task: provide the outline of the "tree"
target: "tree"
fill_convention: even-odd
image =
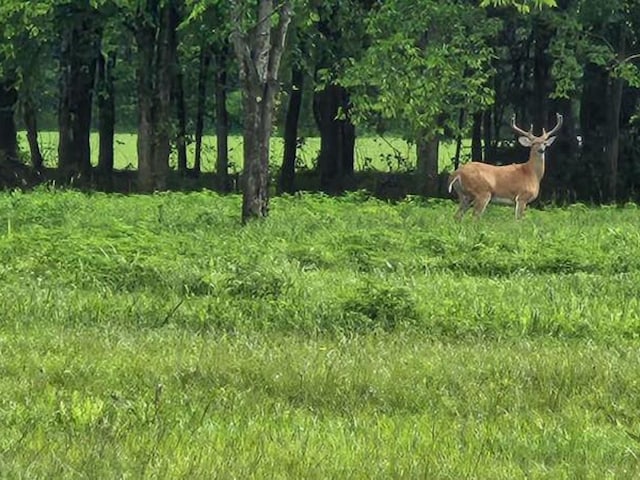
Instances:
[[[60,55],[59,145],[58,150],[59,168],[67,180],[79,175],[89,176],[91,167],[90,143],[89,143],[92,109],[92,100],[99,49],[99,42],[102,28],[98,12],[91,4],[89,0],[61,4],[56,7],[56,23],[61,26],[60,37],[61,44]]]
[[[216,73],[215,80],[216,133],[216,172],[218,179],[218,186],[222,191],[226,192],[231,189],[231,183],[229,177],[229,153],[228,146],[229,124],[227,105],[228,74],[230,59],[230,47],[227,39],[215,41],[213,48]]]
[[[204,119],[207,102],[206,90],[208,73],[211,66],[215,73],[214,80],[216,151],[216,187],[225,192],[230,190],[228,137],[230,128],[227,107],[227,92],[229,88],[229,74],[232,54],[229,38],[231,32],[229,4],[216,0],[188,0],[187,7],[191,12],[186,21],[197,48],[198,67],[195,130],[195,149],[194,172],[197,176],[201,170],[201,154],[202,138],[204,130]]]
[[[96,86],[97,90],[98,124],[99,142],[98,170],[106,183],[110,184],[114,166],[115,108],[115,99],[114,76],[113,72],[116,62],[116,51],[101,53],[98,58]]]
[[[14,184],[22,165],[19,161],[16,118],[16,110],[21,99],[27,130],[27,138],[31,149],[34,166],[39,170],[42,166],[42,158],[39,152],[37,137],[34,96],[37,82],[40,76],[39,63],[42,58],[43,45],[52,35],[49,16],[52,8],[51,2],[26,2],[18,0],[7,0],[0,3],[0,184]]]
[[[95,90],[97,113],[97,123],[99,138],[99,146],[97,170],[97,180],[105,189],[109,190],[113,189],[114,148],[116,121],[116,68],[119,52],[122,47],[122,38],[127,38],[128,33],[120,21],[114,3],[108,2],[101,6],[101,15],[104,19],[104,27],[100,43],[100,49],[97,61],[96,81]]]
[[[298,125],[302,103],[302,97],[305,75],[303,70],[298,64],[294,64],[292,68],[289,95],[289,100],[286,113],[284,128],[284,143],[283,160],[279,183],[279,191],[293,193],[294,189],[295,170],[297,154],[298,140]]]
[[[421,0],[413,2],[396,0],[387,2],[371,13],[366,27],[371,39],[371,45],[360,60],[352,62],[339,81],[353,92],[354,118],[363,123],[385,120],[395,122],[405,132],[406,138],[416,143],[418,156],[417,172],[422,192],[434,196],[438,191],[438,141],[446,132],[457,132],[460,108],[472,113],[481,110],[493,102],[493,93],[489,82],[493,71],[491,62],[494,52],[488,41],[498,33],[499,21],[487,17],[483,9],[456,2],[442,2],[434,0]]]
[[[138,175],[139,188],[143,191],[165,190],[169,168],[171,129],[170,115],[172,86],[174,82],[176,50],[175,33],[177,26],[177,19],[171,2],[156,0],[150,0],[138,3],[135,13],[133,28],[138,51],[137,81],[138,109],[138,134],[137,145],[139,170]]]
[[[204,132],[204,121],[206,105],[206,91],[207,79],[211,57],[208,45],[202,42],[199,48],[198,58],[197,95],[197,101],[194,138],[195,136],[195,149],[193,171],[195,175],[199,175],[201,172],[202,141]]]
[[[278,191],[290,193],[294,192],[296,163],[298,148],[298,129],[303,99],[303,90],[305,81],[312,55],[309,55],[311,44],[310,40],[313,29],[311,25],[312,17],[307,9],[299,8],[292,24],[289,29],[289,56],[290,74],[285,117],[283,128],[283,156],[278,183]],[[303,5],[308,7],[308,2]]]
[[[242,180],[243,199],[242,212],[242,221],[246,222],[251,219],[267,216],[269,204],[268,180],[269,170],[269,146],[272,129],[275,97],[278,91],[278,76],[281,58],[284,50],[287,30],[293,14],[292,0],[285,0],[276,7],[273,0],[259,0],[255,10],[238,0],[233,0],[232,5],[233,26],[232,41],[238,63],[242,90],[244,113],[243,140],[244,146],[244,168]],[[272,21],[276,17],[276,24],[272,27]]]
[[[568,99],[580,96],[580,124],[583,143],[581,157],[572,170],[574,180],[568,179],[580,198],[614,201],[619,198],[620,140],[623,136],[621,129],[624,89],[627,84],[636,88],[640,87],[640,71],[633,62],[637,57],[629,52],[636,52],[640,46],[638,35],[640,31],[640,4],[631,0],[616,0],[605,4],[592,0],[578,0],[567,3],[556,19],[557,30],[550,47],[554,57],[553,73],[556,83],[554,95],[557,99]]]
[[[316,6],[316,42],[315,62],[313,75],[314,83],[313,111],[316,124],[320,133],[321,141],[318,159],[318,168],[320,179],[320,189],[326,192],[336,193],[343,190],[345,178],[351,176],[354,171],[354,153],[356,130],[351,115],[351,91],[338,80],[345,66],[344,58],[356,59],[360,57],[366,38],[365,24],[361,22],[353,22],[353,18],[365,18],[371,2],[364,0],[334,0],[318,2]]]
[[[15,162],[18,160],[17,142],[17,135],[14,114],[18,96],[16,85],[16,73],[9,70],[5,72],[0,84],[0,162]]]
[[[544,7],[556,7],[556,0],[482,0],[479,4],[483,7],[491,6],[498,7],[514,7],[521,13],[529,13],[533,7],[533,9],[541,9]]]

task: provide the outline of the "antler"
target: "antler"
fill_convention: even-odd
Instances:
[[[516,125],[516,116],[514,113],[511,120],[511,127],[517,134],[525,136],[530,139],[534,137],[533,132],[532,134],[533,129],[533,125],[531,128],[528,132],[522,129]]]
[[[563,123],[563,117],[560,113],[556,113],[557,120],[557,124],[556,125],[551,131],[547,132],[544,131],[544,128],[543,131],[543,138],[547,138],[555,134],[561,127]]]

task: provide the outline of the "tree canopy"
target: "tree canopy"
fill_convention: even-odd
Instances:
[[[442,194],[437,178],[446,166],[437,164],[439,142],[458,141],[455,164],[469,158],[503,164],[514,156],[506,127],[511,113],[538,129],[551,125],[556,112],[564,114],[565,124],[554,154],[558,158],[544,190],[556,198],[605,201],[632,197],[637,190],[640,83],[640,3],[636,0],[359,0],[266,0],[255,3],[271,13],[263,17],[247,3],[212,0],[6,0],[0,4],[0,174],[4,185],[17,182],[25,165],[46,176],[38,139],[38,130],[59,130],[60,138],[55,165],[67,171],[61,180],[102,186],[101,176],[113,179],[113,131],[137,132],[139,171],[133,188],[151,191],[185,183],[168,179],[175,171],[184,178],[202,174],[202,135],[214,129],[217,137],[215,181],[208,186],[228,190],[243,185],[232,178],[226,137],[247,127],[251,113],[246,99],[272,99],[266,135],[284,136],[287,191],[314,187],[331,192],[360,186],[354,163],[354,146],[357,135],[398,135],[417,145],[418,165],[406,174],[431,178],[427,195]],[[318,158],[312,161],[317,181],[296,188],[296,151],[306,136],[320,136]],[[277,34],[280,15],[289,4],[292,12],[290,29],[279,56],[258,47]],[[262,88],[273,90],[248,95],[247,78],[259,78],[264,58],[274,59]],[[99,130],[101,139],[99,169],[91,164],[88,140],[90,129]],[[273,182],[282,161],[270,154],[262,159],[267,183]],[[186,152],[189,142],[196,142],[196,160],[192,164]],[[27,130],[28,148],[17,142],[17,131]],[[471,138],[471,155],[461,148],[462,138]],[[258,155],[266,149],[257,146],[249,156]],[[242,51],[241,39],[249,51]]]

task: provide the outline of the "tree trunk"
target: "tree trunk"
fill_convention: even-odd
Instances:
[[[483,112],[483,127],[484,155],[484,162],[492,164],[496,163],[492,141],[492,129],[491,127],[492,113],[490,109],[488,109]]]
[[[458,168],[460,163],[460,159],[462,146],[462,142],[463,138],[462,131],[464,125],[465,113],[464,109],[461,108],[459,111],[458,124],[458,132],[456,140],[456,147],[454,159],[454,170]]]
[[[471,161],[482,161],[483,157],[482,152],[482,119],[483,117],[482,112],[477,112],[473,114],[472,138],[471,151]]]
[[[267,217],[269,208],[268,183],[269,148],[269,143],[271,132],[272,102],[266,96],[260,101],[255,100],[265,92],[269,95],[270,86],[264,85],[253,90],[252,95],[245,98],[244,107],[244,119],[245,123],[243,136],[244,148],[243,195],[242,218],[244,223],[250,218]]]
[[[63,177],[69,180],[80,175],[89,176],[91,171],[90,138],[92,97],[99,47],[100,32],[97,23],[96,13],[88,4],[82,6],[71,6],[72,12],[63,22],[60,58],[60,96],[58,116],[59,130],[58,161]]]
[[[0,165],[8,165],[18,161],[18,154],[17,131],[14,117],[16,105],[18,98],[17,90],[15,86],[15,81],[10,77],[0,80]]]
[[[607,94],[608,74],[603,68],[592,64],[587,64],[584,76],[580,112],[580,124],[582,128],[582,161],[576,165],[576,170],[571,173],[580,200],[603,201],[606,188],[604,179],[607,179],[607,166],[604,158],[606,142],[607,108]]]
[[[204,128],[204,115],[206,107],[206,82],[208,69],[210,62],[210,55],[207,47],[203,45],[200,47],[199,58],[197,93],[197,100],[195,126],[195,154],[193,170],[194,174],[199,175],[201,172],[202,141]]]
[[[314,98],[314,115],[320,132],[321,142],[318,164],[320,179],[320,190],[331,193],[340,193],[345,187],[345,179],[354,173],[355,128],[348,117],[349,102],[347,92],[343,87],[336,85],[329,85],[322,90],[315,93]]]
[[[298,125],[302,102],[304,78],[304,71],[299,67],[295,66],[292,68],[291,89],[289,95],[289,100],[284,128],[284,149],[283,160],[280,179],[280,191],[285,192],[292,193],[294,189],[295,172],[297,148],[298,132]]]
[[[141,18],[136,29],[136,37],[139,59],[137,75],[138,79],[138,112],[139,116],[138,137],[138,155],[139,163],[138,176],[139,189],[147,192],[166,189],[169,167],[170,143],[170,120],[171,92],[175,62],[177,15],[172,5],[163,5],[158,12],[159,24],[151,24],[148,16]],[[148,4],[148,8],[153,8],[156,4]]]
[[[545,197],[551,196],[555,201],[572,201],[576,200],[575,181],[575,174],[579,166],[577,134],[575,126],[576,121],[573,111],[571,99],[558,99],[553,102],[553,111],[563,114],[564,119],[563,126],[558,134],[557,139],[547,155],[547,162],[548,168],[544,178],[541,190]],[[549,126],[554,126],[550,121]]]
[[[158,43],[156,52],[157,78],[156,97],[157,115],[155,119],[155,152],[156,156],[155,163],[162,181],[156,188],[165,190],[169,167],[169,160],[171,149],[171,94],[174,77],[177,45],[175,37],[178,19],[174,4],[170,3],[161,7],[161,21],[158,36]]]
[[[277,25],[272,29],[270,19],[276,15],[272,0],[259,0],[258,7],[257,23],[248,33],[240,30],[245,12],[242,4],[238,1],[234,0],[232,4],[234,30],[231,36],[238,61],[242,87],[244,111],[244,155],[242,220],[244,224],[251,219],[264,217],[268,214],[269,204],[268,179],[269,165],[269,145],[272,127],[274,101],[278,86],[278,73],[285,42],[286,33],[293,13],[291,0],[284,0],[277,12]]]
[[[36,172],[41,173],[44,167],[44,163],[38,140],[37,112],[31,92],[26,92],[23,99],[23,116],[26,130],[26,134],[30,152],[31,164]]]
[[[110,52],[112,53],[99,55],[98,60],[97,99],[98,115],[99,147],[98,170],[101,178],[100,180],[107,189],[112,189],[112,178],[114,166],[114,145],[115,123],[115,92],[113,72],[116,61],[116,56],[115,52]]]
[[[218,53],[215,55],[216,65],[215,95],[216,101],[216,172],[218,179],[218,186],[221,191],[226,192],[231,191],[231,185],[228,172],[229,166],[228,145],[229,125],[227,107],[227,68],[229,52],[229,46],[225,43]]]
[[[551,88],[551,67],[552,59],[548,53],[549,44],[552,37],[552,32],[541,17],[534,21],[533,31],[534,43],[534,54],[533,77],[534,81],[533,90],[532,120],[535,128],[539,129],[533,132],[539,135],[543,126],[547,125],[549,118],[549,110],[548,99]]]
[[[438,195],[439,185],[438,171],[439,167],[439,139],[436,137],[428,139],[419,139],[416,143],[418,185],[420,193],[428,197],[434,197]]]
[[[607,140],[605,153],[608,166],[608,200],[614,203],[618,198],[618,167],[620,148],[620,118],[622,99],[622,95],[624,84],[624,79],[611,77],[609,81],[607,108]]]
[[[184,92],[184,77],[180,66],[176,63],[176,74],[174,78],[174,96],[176,111],[177,128],[176,137],[177,161],[177,165],[178,171],[184,175],[187,173],[186,127],[186,108]]]
[[[613,202],[618,201],[618,169],[620,149],[620,127],[622,104],[622,98],[625,79],[613,77],[610,73],[607,88],[606,114],[607,120],[605,155],[608,168],[608,201]],[[619,57],[623,59],[626,55],[626,37],[623,29],[619,29],[617,47]]]
[[[138,47],[137,87],[138,107],[138,126],[137,143],[138,165],[138,186],[141,191],[150,192],[164,185],[163,179],[158,178],[159,173],[154,164],[155,155],[154,128],[154,116],[155,118],[153,79],[155,40],[155,29],[147,24],[138,28],[136,32],[136,40]]]

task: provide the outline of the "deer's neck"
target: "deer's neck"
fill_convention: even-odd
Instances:
[[[545,154],[543,153],[541,154],[537,152],[531,152],[528,163],[539,181],[543,178],[545,171]]]

